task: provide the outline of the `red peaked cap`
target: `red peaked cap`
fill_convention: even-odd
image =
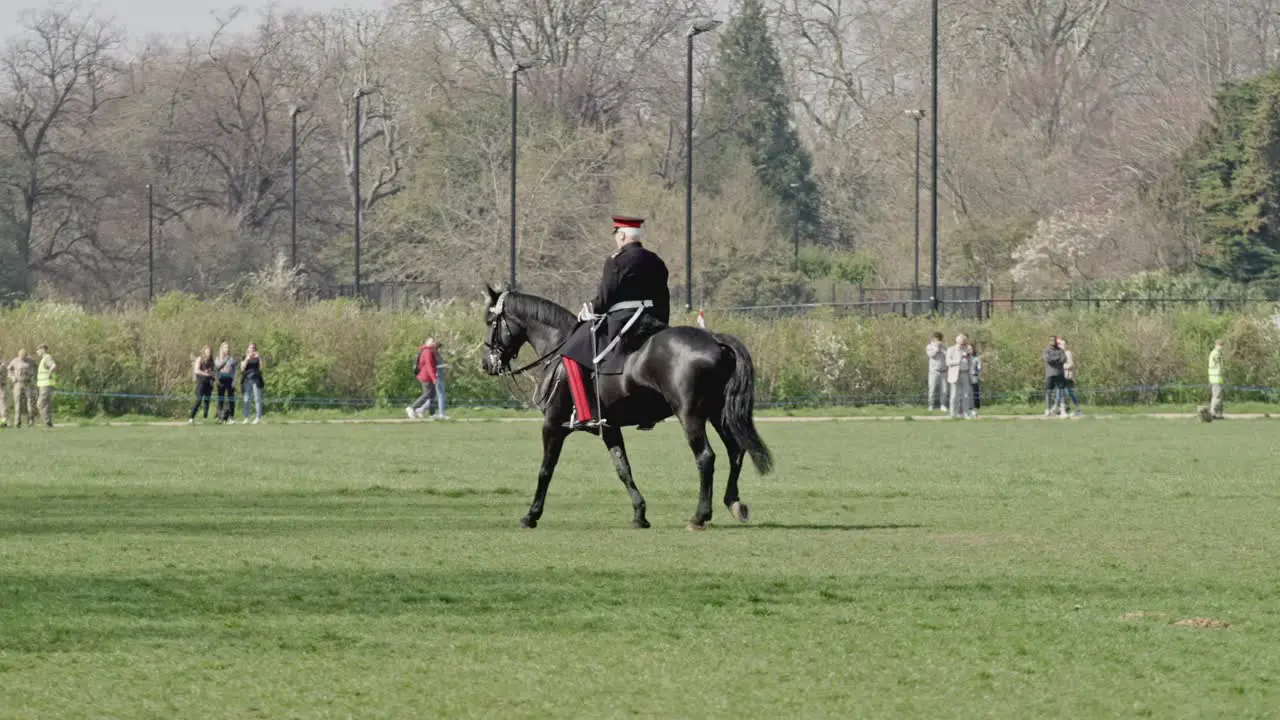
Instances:
[[[633,217],[614,215],[612,218],[615,229],[622,228],[639,228],[644,224],[644,219]]]

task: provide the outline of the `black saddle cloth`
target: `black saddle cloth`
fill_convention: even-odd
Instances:
[[[594,354],[591,333],[592,322],[587,321],[579,322],[562,348],[560,354],[577,362],[584,370],[591,372],[594,355],[603,351],[618,334],[634,314],[636,310],[621,310],[610,313],[597,331]],[[668,326],[645,311],[612,349],[601,360],[595,371],[600,374],[609,375],[621,374],[627,356],[640,348],[647,339]]]

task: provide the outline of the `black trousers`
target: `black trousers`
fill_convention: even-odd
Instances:
[[[226,421],[234,416],[236,400],[236,393],[234,385],[234,377],[229,377],[219,376],[218,380],[217,393],[218,400],[217,405],[217,416],[219,420]],[[224,401],[226,409],[224,413]]]
[[[207,419],[212,394],[213,382],[212,378],[200,378],[196,383],[196,400],[192,407],[190,414],[190,419],[194,419],[203,401],[203,417]]]

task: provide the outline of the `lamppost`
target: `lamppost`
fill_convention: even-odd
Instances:
[[[686,268],[686,311],[692,311],[693,304],[692,257],[692,202],[693,180],[693,40],[695,36],[713,30],[720,25],[722,21],[710,19],[698,21],[692,24],[687,32],[686,97],[686,175],[685,202]]]
[[[298,268],[297,221],[297,209],[298,173],[297,169],[298,151],[298,125],[297,120],[298,114],[304,109],[297,105],[292,105],[289,111],[291,126],[291,199],[290,207],[291,213],[291,227],[290,231],[291,247],[291,263],[294,268]]]
[[[931,0],[931,186],[931,262],[932,266],[931,281],[931,299],[932,309],[935,313],[939,310],[938,283],[938,93],[938,57],[939,33],[938,0]]]
[[[153,187],[149,182],[146,186],[147,193],[148,215],[148,296],[149,302],[154,302],[154,210]]]
[[[915,122],[914,192],[914,264],[913,303],[919,301],[920,281],[920,167],[921,121],[925,115],[925,111],[918,109],[906,110],[907,116],[913,118]]]
[[[360,172],[361,166],[361,142],[362,98],[373,91],[366,88],[359,88],[353,93],[354,107],[354,129],[352,158],[354,191],[354,297],[361,297],[361,225],[362,205]]]
[[[799,219],[798,212],[793,210],[792,224],[793,246],[793,271],[798,271],[799,265],[798,253],[799,247]],[[800,187],[800,183],[789,183],[788,187],[792,190],[793,195],[798,187]],[[793,196],[793,208],[795,198]]]
[[[531,62],[516,61],[510,68],[511,84],[510,138],[511,144],[511,153],[509,190],[510,194],[510,267],[509,288],[515,290],[517,281],[517,132],[518,110],[518,77],[519,73],[534,66]]]

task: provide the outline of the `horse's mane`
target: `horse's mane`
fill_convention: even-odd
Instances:
[[[513,315],[560,329],[566,330],[573,326],[576,320],[576,316],[564,307],[550,300],[537,296],[515,292],[511,292],[505,302]]]

